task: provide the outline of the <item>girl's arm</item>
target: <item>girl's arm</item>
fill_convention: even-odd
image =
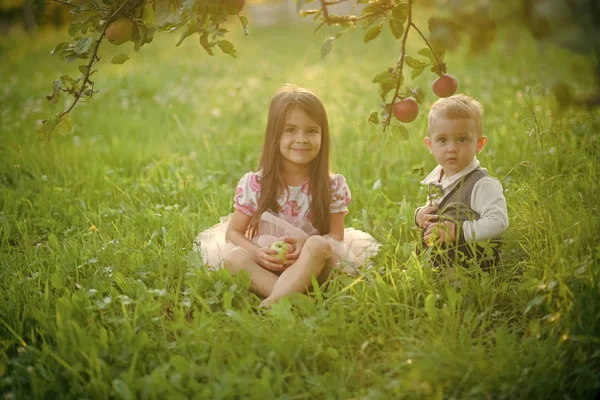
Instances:
[[[329,228],[329,232],[324,236],[332,238],[339,241],[344,241],[344,227],[345,229],[344,220],[344,212],[339,212],[337,213],[331,213],[330,215]]]
[[[330,215],[329,232],[323,237],[329,237],[342,242],[344,238],[344,212],[339,212],[337,213],[331,213]],[[283,240],[293,245],[294,249],[293,253],[288,254],[284,263],[284,265],[288,266],[294,263],[298,258],[304,245],[305,239],[290,237],[285,237]]]
[[[255,249],[259,247],[259,246],[251,242],[245,235],[251,221],[252,217],[245,214],[237,210],[235,210],[228,225],[226,232],[226,240],[231,242],[235,245],[243,248],[252,254]]]
[[[244,248],[261,267],[271,270],[278,271],[283,269],[282,260],[271,255],[277,254],[277,251],[266,247],[261,247],[249,240],[245,235],[251,221],[252,217],[245,214],[235,209],[226,231],[226,240],[237,246]]]

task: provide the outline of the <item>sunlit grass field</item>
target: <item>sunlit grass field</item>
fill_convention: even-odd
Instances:
[[[409,140],[394,139],[366,121],[370,113],[379,110],[380,99],[371,78],[394,63],[400,46],[388,32],[365,46],[360,31],[340,39],[324,61],[319,52],[327,31],[312,36],[314,25],[291,25],[266,28],[254,27],[247,38],[234,29],[231,39],[238,48],[238,58],[207,55],[193,36],[176,49],[177,37],[164,34],[136,54],[130,45],[101,47],[102,62],[94,80],[99,93],[72,111],[73,131],[44,142],[35,134],[41,120],[68,107],[70,98],[51,106],[45,99],[55,79],[66,72],[76,76],[77,66],[49,56],[50,50],[67,35],[44,31],[31,36],[16,31],[0,39],[0,293],[0,394],[5,398],[93,399],[176,398],[337,399],[593,398],[600,388],[600,244],[598,111],[575,109],[559,112],[549,86],[560,78],[581,92],[593,85],[592,67],[583,59],[550,47],[540,48],[519,32],[480,56],[460,50],[447,56],[448,69],[459,78],[459,91],[477,97],[485,107],[484,132],[490,140],[479,159],[505,186],[511,224],[504,240],[502,265],[488,272],[473,269],[455,271],[461,287],[413,253],[419,234],[413,225],[413,210],[426,200],[418,182],[436,164],[422,143],[428,107],[435,99],[429,88],[434,76],[426,72],[414,82],[427,93],[417,121],[407,125]],[[206,271],[192,247],[195,235],[232,211],[234,189],[242,174],[257,167],[270,96],[284,82],[293,82],[315,91],[327,106],[332,134],[332,169],[346,176],[353,196],[346,225],[372,233],[383,245],[374,267],[354,277],[338,274],[325,286],[285,300],[263,314],[255,311],[260,299],[250,293],[248,277]],[[132,57],[124,65],[111,65],[110,57],[124,50]],[[423,48],[416,37],[410,37],[411,50]]]

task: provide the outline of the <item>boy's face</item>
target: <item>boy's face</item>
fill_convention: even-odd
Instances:
[[[475,121],[471,119],[449,119],[442,117],[437,117],[432,120],[430,128],[430,135],[424,138],[424,142],[439,164],[443,169],[445,177],[449,177],[459,172],[468,166],[473,160],[476,154],[480,152],[488,141],[485,136],[478,137]]]

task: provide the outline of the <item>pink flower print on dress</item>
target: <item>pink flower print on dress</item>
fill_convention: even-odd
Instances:
[[[347,186],[343,189],[343,193],[341,193],[340,197],[343,201],[345,205],[348,205],[350,203],[351,199]]]
[[[235,208],[246,215],[253,216],[257,208],[253,200],[243,203],[242,201],[244,197],[244,190],[241,186],[236,189],[235,204]]]
[[[236,204],[240,204],[240,202],[244,195],[244,189],[241,187],[237,187],[236,192],[235,198],[235,202]]]
[[[310,194],[310,188],[309,181],[307,180],[302,184],[301,189],[302,193],[306,194]]]
[[[252,174],[250,178],[250,187],[253,192],[259,192],[261,189],[261,184],[258,180],[258,178],[256,174]]]
[[[298,216],[301,209],[301,208],[297,201],[291,201],[287,202],[281,209],[281,214],[291,217],[296,217]]]
[[[249,203],[245,203],[241,204],[236,202],[235,209],[247,215],[252,216],[256,213],[256,207],[253,203],[252,201]]]

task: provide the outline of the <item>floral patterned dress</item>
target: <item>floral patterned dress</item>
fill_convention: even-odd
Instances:
[[[267,212],[262,215],[257,235],[251,240],[261,246],[268,246],[283,236],[301,237],[305,238],[319,233],[312,223],[312,214],[310,210],[311,195],[308,180],[299,186],[287,186],[287,191],[283,191],[277,201],[280,207],[279,212]],[[350,273],[354,272],[357,268],[364,264],[377,253],[380,245],[372,236],[367,233],[351,228],[345,228],[343,242],[330,238],[332,249],[343,261],[338,267]],[[211,269],[221,268],[224,254],[235,246],[225,240],[225,233],[231,215],[222,218],[220,223],[200,233],[195,240],[196,250],[201,252],[204,263]],[[246,173],[239,181],[234,199],[234,208],[239,211],[249,216],[254,216],[257,211],[258,203],[262,189],[261,182],[261,171]],[[330,174],[330,184],[331,200],[329,209],[331,213],[348,213],[348,205],[351,200],[351,193],[344,177],[340,174]]]

